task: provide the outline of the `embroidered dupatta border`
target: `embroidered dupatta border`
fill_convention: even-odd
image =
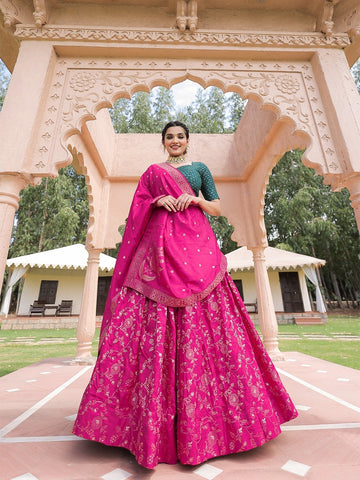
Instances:
[[[219,270],[213,281],[203,290],[201,292],[195,293],[183,298],[177,298],[160,291],[151,286],[144,283],[131,274],[124,283],[124,286],[134,289],[148,298],[162,304],[173,307],[181,307],[193,305],[207,296],[222,280],[227,270],[227,259],[221,252],[221,261]],[[184,193],[195,195],[189,183],[180,171],[174,167],[166,163],[161,163],[156,165],[160,167],[170,174],[170,175],[179,187]],[[134,269],[131,271],[137,271],[140,267],[140,259],[145,253],[145,247],[143,252],[139,251],[140,255],[137,256],[138,261],[133,265]],[[199,208],[201,207],[194,206],[194,208]],[[204,216],[204,221],[208,221],[207,220]]]
[[[190,185],[182,173],[175,167],[165,162],[163,163],[157,164],[157,165],[165,170],[171,175],[173,179],[178,185],[183,192],[183,193],[187,193],[193,195],[194,195],[194,192]]]

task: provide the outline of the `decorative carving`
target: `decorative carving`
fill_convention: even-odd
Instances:
[[[35,164],[35,166],[38,170],[42,169],[47,165],[42,161],[40,160],[39,162]]]
[[[324,0],[324,2],[321,13],[318,19],[318,30],[322,32],[327,36],[331,36],[333,32],[334,23],[333,21],[334,7],[338,2],[340,0]]]
[[[177,3],[177,9],[176,24],[180,31],[185,31],[186,27],[187,20],[186,16],[187,10],[187,4],[186,0],[178,0]]]
[[[88,197],[89,205],[89,217],[87,235],[86,240],[86,244],[93,245],[94,236],[93,238],[94,231],[95,219],[95,204],[92,186],[88,171],[82,155],[74,146],[68,145],[68,148],[73,158],[76,159],[81,168],[81,174],[84,175],[87,188]]]
[[[80,92],[82,92],[90,90],[96,83],[96,79],[94,74],[90,72],[84,71],[86,72],[79,72],[74,75],[71,79],[70,83],[70,87],[74,90]]]
[[[188,3],[188,16],[187,23],[188,27],[191,32],[195,32],[198,23],[197,8],[197,0],[189,0]]]
[[[191,32],[195,32],[198,23],[197,10],[197,0],[177,0],[177,9],[176,24],[180,31],[183,32],[188,28]]]
[[[360,26],[357,26],[352,28],[347,32],[352,43],[360,37]]]
[[[334,34],[327,38],[319,33],[263,33],[259,34],[245,32],[233,33],[199,31],[192,33],[187,31],[182,32],[178,30],[146,30],[140,31],[103,28],[99,27],[89,29],[78,27],[61,27],[46,25],[41,29],[26,25],[16,25],[15,35],[20,39],[38,39],[64,41],[69,40],[83,41],[113,42],[123,42],[160,44],[172,46],[176,43],[181,44],[210,45],[217,46],[221,45],[260,47],[258,48],[269,47],[322,48],[344,48],[350,44],[350,40],[347,34]]]
[[[2,11],[4,18],[4,25],[8,28],[16,24],[21,23],[25,23],[29,18],[31,14],[31,11],[27,4],[23,2],[18,0],[16,3],[12,0],[0,0],[0,10]]]
[[[36,27],[41,28],[47,21],[47,12],[45,0],[33,0],[34,8],[35,9],[33,15],[35,22]]]
[[[82,59],[80,66],[77,59],[58,60],[53,76],[53,81],[45,110],[47,114],[40,129],[37,147],[34,156],[34,164],[40,161],[46,162],[46,158],[52,156],[58,166],[63,166],[71,160],[68,149],[68,137],[81,130],[83,123],[90,119],[94,119],[99,108],[112,105],[115,99],[121,96],[130,98],[135,91],[143,90],[148,91],[160,84],[169,87],[175,82],[191,78],[205,87],[215,85],[220,87],[225,91],[234,91],[240,93],[244,98],[251,97],[264,104],[275,107],[278,115],[290,119],[294,124],[294,130],[302,131],[310,137],[313,148],[313,155],[307,164],[323,174],[341,171],[337,159],[323,104],[312,71],[311,63],[292,62],[264,63],[255,61],[251,63],[231,60],[220,60],[195,61],[185,70],[180,59],[145,59],[140,62],[136,59],[118,60],[110,69],[105,59]],[[61,145],[57,140],[56,132],[61,132]],[[49,150],[39,153],[44,146]],[[126,68],[119,68],[120,63]]]
[[[282,92],[288,94],[293,94],[297,92],[300,88],[300,85],[297,79],[297,78],[292,75],[284,74],[286,75],[281,75],[276,78],[275,83],[276,87]],[[295,69],[295,66],[290,66],[293,67],[292,70]]]

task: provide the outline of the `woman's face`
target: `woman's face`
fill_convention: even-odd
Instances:
[[[163,144],[170,156],[178,156],[183,155],[188,145],[189,141],[186,137],[185,132],[183,128],[178,126],[169,127],[165,134],[165,136]]]

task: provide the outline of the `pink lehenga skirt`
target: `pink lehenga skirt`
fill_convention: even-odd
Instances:
[[[108,445],[123,447],[131,451],[142,466],[153,469],[159,462],[197,465],[212,457],[248,450],[261,445],[277,436],[281,431],[279,425],[296,417],[297,412],[261,342],[231,278],[226,274],[222,282],[204,299],[193,306],[183,307],[168,307],[150,300],[132,289],[123,287],[109,328],[101,347],[91,380],[83,396],[73,431],[76,435]]]

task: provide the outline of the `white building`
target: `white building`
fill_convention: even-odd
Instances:
[[[275,310],[279,319],[280,314],[304,313],[314,311],[306,282],[306,277],[316,286],[316,306],[315,311],[322,313],[326,311],[320,290],[316,273],[316,269],[325,264],[325,260],[321,260],[313,257],[299,254],[267,246],[265,250],[265,261],[268,273]],[[250,313],[256,311],[257,297],[253,258],[252,252],[244,246],[226,255],[228,262],[228,270],[235,282]]]
[[[28,315],[30,306],[36,300],[42,300],[49,305],[58,305],[63,300],[73,300],[72,314],[79,315],[88,257],[88,253],[83,244],[74,245],[42,252],[13,258],[7,260],[7,268],[11,273],[8,278],[6,292],[1,307],[1,313],[7,315],[9,307],[12,288],[19,279],[23,277],[24,282],[21,294],[18,300],[17,315]],[[98,310],[102,313],[116,259],[100,253],[98,292]],[[56,309],[50,310],[46,313],[54,314]]]
[[[10,272],[5,294],[1,306],[1,313],[6,316],[8,312],[12,288],[20,278],[24,278],[23,288],[18,301],[17,316],[27,316],[29,312],[29,307],[36,300],[43,300],[49,307],[45,314],[50,315],[55,313],[55,307],[63,300],[73,300],[72,315],[80,314],[81,303],[88,257],[88,253],[83,244],[74,245],[38,253],[18,257],[7,260],[7,267]],[[316,286],[316,312],[325,313],[325,308],[317,281],[315,269],[325,264],[325,260],[269,247],[265,251],[266,264],[269,277],[275,310],[279,319],[279,314],[312,312],[313,311],[305,278],[307,276]],[[238,288],[250,313],[256,313],[257,297],[253,259],[252,252],[244,246],[226,255],[228,263],[228,269]],[[99,276],[97,302],[97,314],[102,315],[116,259],[100,253]]]

